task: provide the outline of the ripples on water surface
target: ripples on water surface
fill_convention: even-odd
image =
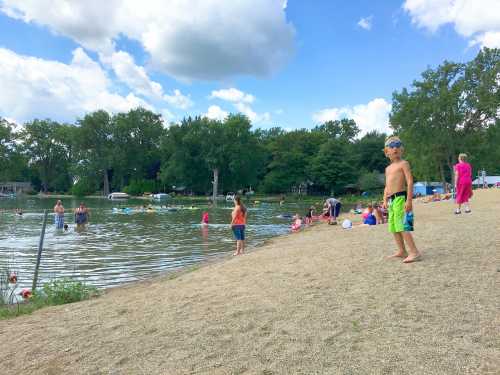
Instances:
[[[7,265],[18,272],[20,287],[30,287],[35,263],[38,244],[43,218],[43,209],[49,209],[49,214],[39,279],[42,282],[55,278],[72,277],[99,287],[109,287],[151,277],[161,272],[191,265],[234,250],[234,241],[228,224],[232,205],[221,203],[217,209],[197,204],[197,209],[181,209],[177,211],[158,210],[153,213],[145,212],[135,212],[128,214],[113,212],[113,207],[126,207],[142,205],[144,201],[130,201],[119,202],[100,199],[84,199],[91,212],[90,224],[84,232],[75,232],[72,210],[80,202],[64,198],[63,203],[66,209],[65,222],[69,224],[69,231],[63,232],[54,228],[52,210],[56,199],[27,198],[23,199],[0,199],[0,267]],[[248,246],[260,245],[265,239],[289,232],[290,219],[280,219],[279,215],[285,213],[306,213],[305,205],[290,204],[280,208],[277,204],[262,204],[255,207],[249,207],[249,217],[246,232]],[[210,224],[207,228],[199,225],[203,210],[209,211]],[[12,212],[15,207],[23,208],[24,213],[21,218]]]

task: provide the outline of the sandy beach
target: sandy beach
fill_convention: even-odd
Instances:
[[[424,255],[423,261],[411,264],[383,258],[394,251],[395,245],[385,225],[344,230],[338,226],[319,224],[300,232],[275,239],[248,254],[203,266],[196,270],[111,290],[94,300],[43,309],[31,315],[0,322],[0,374],[356,374],[500,374],[500,189],[475,192],[472,214],[453,215],[453,202],[415,203],[415,240]]]

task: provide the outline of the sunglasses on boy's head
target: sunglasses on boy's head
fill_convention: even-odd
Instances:
[[[402,146],[402,142],[400,141],[392,141],[386,145],[386,147],[391,148],[400,148]]]

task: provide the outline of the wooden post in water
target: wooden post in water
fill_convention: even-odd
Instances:
[[[219,172],[218,168],[214,168],[213,171],[213,177],[214,179],[212,183],[213,183],[213,193],[212,198],[214,206],[217,206],[218,185],[218,178]]]
[[[42,229],[40,237],[38,249],[37,258],[34,275],[33,278],[32,288],[32,292],[34,293],[37,285],[38,273],[41,260],[41,256],[42,254],[44,237],[45,233],[46,225],[48,215],[48,211],[46,208],[44,211],[44,215]]]

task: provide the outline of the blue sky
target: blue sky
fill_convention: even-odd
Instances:
[[[257,127],[281,126],[287,129],[308,128],[329,119],[353,117],[363,131],[386,130],[392,92],[408,86],[428,67],[434,67],[446,60],[470,61],[482,46],[500,47],[500,2],[493,0],[428,0],[346,1],[252,0],[236,2],[229,0],[156,1],[152,0],[110,0],[103,5],[96,0],[76,4],[68,0],[0,0],[0,116],[19,122],[45,117],[70,122],[90,111],[102,108],[115,112],[141,105],[163,114],[166,122],[177,121],[186,115],[205,115],[219,119],[229,112],[244,112]]]

